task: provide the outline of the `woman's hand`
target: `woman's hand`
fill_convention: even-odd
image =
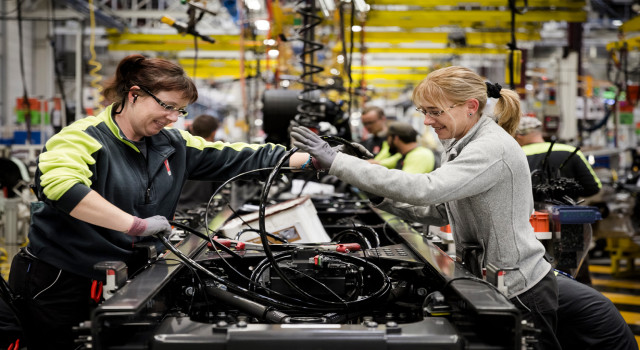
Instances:
[[[292,145],[310,154],[315,159],[314,166],[318,170],[325,170],[330,168],[338,152],[332,148],[328,143],[323,140],[316,134],[307,128],[302,126],[294,126],[291,131],[291,135],[294,140]]]

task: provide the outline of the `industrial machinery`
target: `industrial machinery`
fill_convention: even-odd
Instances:
[[[171,239],[160,237],[170,251],[118,287],[94,312],[91,321],[78,329],[79,338],[94,349],[242,349],[351,349],[356,346],[378,349],[526,349],[535,339],[535,328],[523,321],[521,313],[495,286],[473,275],[439,248],[433,237],[423,235],[398,218],[372,207],[367,199],[354,189],[341,193],[296,198],[297,194],[283,191],[269,202],[311,202],[329,242],[290,242],[273,234],[259,244],[221,236],[220,225],[211,228],[216,236],[176,223],[183,233]],[[227,210],[220,210],[212,222],[223,223],[233,215]],[[250,230],[257,232],[265,230],[263,220],[259,228],[245,221]],[[264,221],[264,203],[260,203],[259,214]],[[257,205],[254,198],[248,198],[247,205]],[[265,186],[263,195],[271,191]]]
[[[579,205],[576,201],[583,189],[582,185],[574,178],[562,176],[561,170],[565,165],[569,164],[569,160],[576,155],[580,148],[578,147],[563,160],[557,168],[551,166],[550,157],[556,140],[552,140],[539,169],[533,169],[531,173],[533,194],[536,210],[530,220],[538,237],[544,245],[547,252],[546,257],[554,268],[576,277],[587,255],[592,237],[592,224],[602,219],[601,214],[597,207]]]

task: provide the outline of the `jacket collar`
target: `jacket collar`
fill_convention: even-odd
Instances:
[[[442,143],[445,149],[449,159],[455,158],[464,147],[475,138],[478,133],[483,126],[495,122],[491,117],[481,116],[480,118],[472,127],[462,138],[458,139],[450,139],[442,140]]]
[[[175,148],[171,143],[166,130],[161,130],[158,134],[151,136],[151,142],[148,143],[149,149],[147,150],[158,153],[160,157],[164,159],[174,152]],[[139,152],[139,149],[130,141],[124,137],[120,129],[116,123],[112,114],[113,104],[106,107],[97,117],[104,121],[106,125],[113,135],[115,137],[122,142],[135,150]]]

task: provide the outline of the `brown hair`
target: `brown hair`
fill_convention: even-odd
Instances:
[[[198,136],[205,138],[210,136],[212,132],[218,129],[219,124],[218,120],[214,117],[210,115],[203,114],[195,118],[193,122],[191,127],[193,135]]]
[[[381,119],[385,117],[385,114],[383,109],[377,106],[370,106],[364,108],[361,114],[363,115],[373,111],[375,112],[379,119]]]
[[[398,136],[403,143],[409,143],[416,142],[418,134],[411,124],[405,122],[395,121],[390,124],[388,130],[388,136]]]
[[[447,112],[450,103],[459,104],[471,99],[476,99],[479,104],[479,111],[483,110],[487,101],[487,86],[483,78],[468,68],[457,66],[452,66],[436,70],[428,74],[413,91],[412,100],[416,106],[423,106],[430,103]],[[517,93],[508,89],[501,89],[499,98],[494,109],[494,113],[498,118],[498,124],[513,137],[517,128],[521,114],[520,99]]]
[[[117,67],[115,75],[105,83],[103,95],[107,101],[115,103],[113,110],[120,110],[123,98],[133,85],[138,85],[146,88],[154,94],[160,91],[182,91],[183,97],[189,99],[190,103],[196,102],[198,95],[197,89],[194,83],[186,74],[182,67],[170,61],[159,58],[147,58],[139,54],[134,54],[128,56],[121,60]]]

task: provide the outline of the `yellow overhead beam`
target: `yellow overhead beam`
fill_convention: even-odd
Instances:
[[[448,33],[444,32],[365,32],[364,34],[365,42],[384,42],[393,44],[411,42],[423,42],[446,43],[447,39]]]
[[[411,82],[423,80],[427,74],[392,74],[370,73],[366,73],[364,76],[367,82],[372,81],[376,81],[380,80],[387,81],[411,81]],[[352,78],[356,81],[362,79],[363,75],[360,73],[352,73]]]
[[[470,32],[466,34],[466,41],[468,45],[481,45],[489,43],[499,45],[505,45],[511,42],[511,34],[507,32]],[[524,33],[517,32],[515,35],[517,41],[541,41],[540,31]]]
[[[405,73],[422,74],[427,74],[433,70],[427,66],[419,67],[411,67],[391,66],[385,67],[387,66],[357,66],[355,65],[351,67],[353,72],[364,70],[368,72],[375,72],[396,73],[407,74]]]
[[[189,43],[168,41],[163,43],[143,42],[112,43],[107,46],[109,51],[157,51],[161,52],[166,51],[173,51],[194,50],[195,48],[193,42]],[[200,41],[198,44],[198,50],[205,51],[240,51],[240,46],[231,44],[227,45],[221,44],[210,44],[204,45]],[[264,47],[257,44],[248,44],[244,47],[248,49],[255,48],[260,48]]]
[[[625,46],[626,45],[626,49],[630,51],[633,50],[639,50],[640,48],[640,36],[636,36],[622,41],[618,41],[607,44],[606,47],[607,51],[613,51],[611,50],[617,51],[622,50]]]
[[[627,33],[636,31],[640,31],[640,16],[636,16],[627,21],[623,23],[620,29],[622,32]]]
[[[112,41],[126,41],[135,42],[139,41],[148,42],[163,42],[167,41],[182,42],[194,41],[194,37],[190,35],[172,34],[151,34],[131,33],[127,32],[123,33],[119,33],[115,30],[108,30],[107,35],[108,39]],[[238,44],[240,39],[239,35],[230,35],[226,34],[224,35],[211,35],[216,41],[213,45],[221,43],[224,44]],[[256,42],[262,43],[265,37],[261,35],[257,37]],[[203,42],[209,44],[211,43]]]
[[[448,43],[448,33],[444,32],[365,32],[365,43],[376,43],[380,42],[392,44],[425,42],[436,43]],[[505,44],[510,42],[511,38],[511,34],[507,31],[503,32],[469,32],[465,33],[468,45],[478,45],[490,43],[495,44]],[[521,41],[537,41],[541,40],[539,31],[533,32],[516,32],[516,40]]]
[[[237,59],[220,59],[198,58],[197,61],[198,67],[225,68],[234,68],[238,69],[240,66],[240,61]],[[178,59],[178,63],[182,66],[193,66],[194,58],[182,58]],[[255,66],[257,61],[255,60],[244,60],[245,66]],[[266,61],[261,59],[261,67],[266,67]],[[270,66],[274,66],[273,60],[270,64]]]
[[[403,91],[407,89],[407,88],[412,89],[418,82],[394,82],[390,81],[378,82],[367,82],[367,89],[384,90],[394,90]],[[356,81],[350,86],[353,88],[359,88],[361,82]],[[347,83],[345,86],[349,86]]]
[[[426,11],[371,11],[366,21],[366,26],[397,26],[405,28],[429,28],[447,25],[457,25],[461,27],[477,27],[480,25],[487,27],[497,26],[506,27],[511,21],[511,15],[509,11],[489,10],[473,10],[457,11],[453,10],[439,11]],[[516,16],[516,23],[559,21],[576,22],[585,22],[587,18],[587,11],[580,11],[558,10],[554,11],[544,10],[530,10],[522,15]]]
[[[115,31],[109,31],[107,37],[110,42],[108,46],[108,50],[139,50],[162,51],[177,51],[195,48],[193,36],[176,34],[148,34],[126,33],[118,33]],[[198,40],[198,49],[207,51],[212,50],[221,51],[236,50],[240,50],[240,39],[239,35],[217,35],[212,36],[216,41],[214,44]],[[254,41],[245,40],[244,45],[250,47],[262,47],[264,38],[263,36]]]
[[[465,7],[469,6],[480,7],[507,7],[509,3],[505,0],[368,0],[367,3],[371,5],[405,5],[426,7],[447,6],[452,6]],[[544,7],[551,8],[562,8],[581,9],[586,6],[586,0],[528,0],[528,8]],[[519,9],[524,6],[524,0],[520,0],[515,2]]]
[[[436,54],[502,54],[506,53],[506,48],[463,47],[457,48],[416,48],[394,47],[386,47],[382,48],[366,48],[366,53],[390,53],[405,54],[409,53]],[[128,43],[126,44],[112,44],[108,45],[108,49],[114,51],[120,50],[131,51],[155,51],[159,52],[168,51],[178,51],[194,48],[187,44],[162,44],[140,43]],[[237,48],[227,46],[223,47],[211,47],[206,51],[239,51],[239,47]],[[199,50],[206,50],[198,45]]]
[[[432,70],[428,67],[392,67],[370,66],[363,67],[359,66],[354,66],[351,73],[359,77],[361,76],[363,69],[367,78],[374,77],[388,79],[411,80],[422,79]],[[239,71],[240,62],[237,60],[227,60],[197,59],[196,74],[200,77],[205,74],[211,76],[239,76]],[[193,73],[193,59],[179,59],[178,62],[188,73]],[[246,61],[246,67],[255,70],[256,61]],[[267,69],[264,61],[261,61],[261,71],[263,72]],[[324,74],[328,76],[328,70],[324,70]],[[276,68],[271,64],[271,69]]]
[[[240,78],[240,69],[236,68],[224,68],[218,67],[198,66],[196,69],[196,78],[211,79],[236,79]],[[183,66],[184,70],[189,76],[193,77],[193,65],[189,66]],[[256,74],[255,69],[244,68],[245,75],[252,76]]]
[[[155,51],[159,52],[174,51],[193,50],[196,48],[193,44],[170,42],[165,43],[112,43],[107,46],[109,51]],[[204,51],[226,51],[239,50],[239,46],[238,48],[215,46],[217,44],[209,44],[206,46],[198,44],[198,49]]]
[[[425,78],[428,73],[416,74],[392,74],[370,73],[362,74],[358,72],[356,73],[352,73],[352,78],[354,82],[354,86],[358,85],[360,80],[365,79],[368,84],[393,83],[405,86],[408,84],[415,84]],[[198,66],[195,77],[201,79],[222,79],[226,80],[231,79],[240,79],[240,70],[227,68],[224,69],[211,67],[202,67]],[[183,67],[189,76],[193,77],[193,67]],[[256,74],[255,70],[244,71],[246,75],[252,76]],[[326,75],[324,76],[318,76],[319,81],[333,76]]]
[[[449,55],[481,54],[491,54],[489,55],[503,54],[507,53],[507,48],[493,48],[471,47],[449,48],[406,48],[390,47],[388,48],[367,48],[365,53],[392,53],[400,55],[409,53],[420,54]]]

